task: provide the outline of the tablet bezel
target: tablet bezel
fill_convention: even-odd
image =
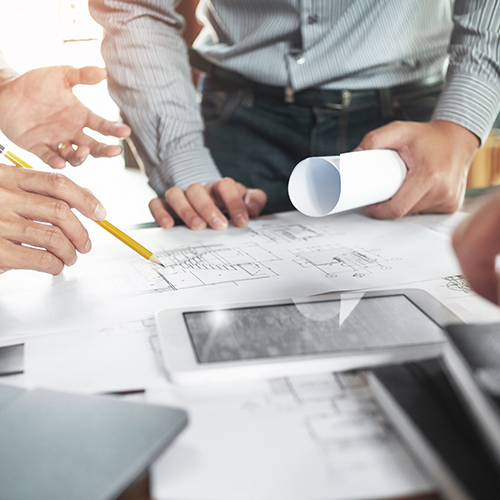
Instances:
[[[188,307],[158,311],[155,316],[163,361],[169,379],[173,382],[181,384],[196,384],[230,382],[297,375],[365,368],[397,362],[434,357],[441,353],[446,336],[443,331],[443,342],[422,343],[417,346],[399,346],[392,349],[373,349],[365,353],[343,351],[339,354],[325,353],[319,354],[205,363],[199,364],[183,315],[184,313],[257,307],[330,301],[342,298],[355,298],[362,294],[361,300],[368,298],[403,295],[442,329],[446,324],[461,321],[437,300],[425,291],[414,289],[396,289],[380,291],[323,294],[318,296],[266,301],[256,301],[234,304]]]
[[[476,379],[473,370],[464,357],[461,351],[454,342],[452,338],[448,335],[448,341],[443,350],[443,361],[445,368],[445,372],[448,376],[449,381],[464,405],[465,409],[476,424],[479,433],[483,439],[484,443],[493,456],[497,468],[500,472],[500,413],[490,394],[485,389],[481,388]]]

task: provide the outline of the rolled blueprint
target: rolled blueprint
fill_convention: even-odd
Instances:
[[[405,179],[407,170],[403,161],[396,151],[388,150],[369,150],[341,154],[340,156],[307,158],[296,165],[289,179],[288,191],[290,199],[295,208],[306,215],[314,217],[319,217],[384,201],[390,198],[398,191]]]

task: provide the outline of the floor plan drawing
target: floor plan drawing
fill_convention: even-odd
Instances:
[[[189,246],[173,250],[162,251],[157,253],[158,258],[162,261],[164,268],[146,263],[127,276],[129,281],[138,293],[154,293],[186,289],[203,286],[234,285],[242,281],[270,278],[278,275],[269,265],[280,260],[277,256],[257,244],[252,243],[242,247],[230,247],[222,244]]]
[[[340,374],[323,374],[300,376],[270,380],[270,397],[258,404],[255,400],[253,408],[249,401],[242,408],[255,414],[264,411],[270,411],[269,405],[276,411],[283,413],[293,412],[301,415],[302,423],[311,441],[326,458],[336,456],[335,464],[339,461],[338,454],[372,445],[391,447],[399,447],[399,442],[387,420],[382,414],[372,396],[364,372],[347,372]]]
[[[318,239],[323,238],[327,235],[321,228],[303,225],[304,224],[284,224],[276,226],[275,224],[264,224],[257,229],[252,229],[252,232],[256,235],[275,243],[288,243],[311,242]]]
[[[362,278],[373,273],[376,269],[378,271],[391,270],[393,263],[402,259],[396,257],[389,259],[383,257],[377,253],[378,249],[368,250],[357,247],[350,248],[337,245],[326,245],[322,246],[311,247],[292,252],[295,257],[294,261],[303,268],[313,267],[317,268],[330,278],[335,278],[341,274],[348,274],[354,278]]]
[[[285,498],[368,498],[392,496],[381,478],[388,478],[394,493],[416,489],[426,489],[427,483],[416,467],[388,420],[379,408],[371,393],[364,372],[346,372],[337,374],[331,373],[304,375],[273,379],[263,382],[260,391],[249,390],[246,396],[244,390],[234,396],[233,403],[222,404],[228,414],[224,425],[213,420],[207,428],[215,433],[222,432],[228,440],[223,444],[217,443],[218,450],[222,457],[234,457],[247,441],[246,435],[257,436],[267,443],[271,450],[267,452],[265,463],[286,463],[289,459],[296,464],[301,452],[306,458],[296,479],[287,478],[287,483],[293,483]],[[254,463],[262,452],[262,448],[250,446],[248,450],[248,463]],[[253,469],[257,483],[262,483],[266,475],[266,465]],[[235,495],[231,498],[263,498],[262,491],[254,488],[251,495],[241,496]],[[209,498],[227,498],[212,491]],[[363,470],[363,480],[360,486],[360,470]],[[166,498],[179,498],[172,493]],[[393,482],[395,478],[401,482],[398,486]],[[205,453],[212,449],[209,442]],[[239,422],[241,427],[227,422]],[[373,497],[366,496],[367,491],[373,493]],[[196,415],[196,409],[190,407]]]

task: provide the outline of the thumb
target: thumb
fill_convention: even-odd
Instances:
[[[406,122],[391,122],[390,124],[383,126],[372,131],[365,135],[359,145],[353,151],[379,149],[390,149],[397,150],[407,142],[408,134],[408,128]]]
[[[80,84],[91,85],[96,84],[100,82],[107,77],[107,72],[105,68],[101,68],[96,66],[88,66],[80,68],[68,67],[66,75],[67,82],[71,87]]]

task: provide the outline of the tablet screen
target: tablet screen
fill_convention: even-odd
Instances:
[[[199,363],[207,363],[289,356],[324,354],[362,349],[378,349],[389,346],[401,346],[443,341],[442,329],[427,316],[404,295],[394,295],[381,297],[353,298],[315,302],[190,312],[183,313],[188,332]]]

